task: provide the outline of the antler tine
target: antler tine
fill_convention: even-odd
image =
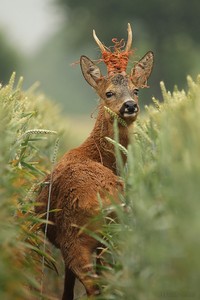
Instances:
[[[102,53],[108,50],[105,49],[105,47],[102,43],[98,38],[96,35],[95,30],[93,30],[93,36]]]
[[[126,46],[125,51],[127,51],[127,52],[131,50],[132,42],[132,30],[129,22],[128,24],[128,28],[127,29],[128,33],[128,37]]]

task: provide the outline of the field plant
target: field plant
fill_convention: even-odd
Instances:
[[[163,96],[162,103],[154,98],[152,105],[146,107],[146,111],[138,120],[133,132],[132,142],[127,151],[117,143],[117,129],[115,140],[109,140],[115,145],[120,171],[125,183],[125,193],[121,196],[122,206],[113,205],[117,218],[108,217],[102,237],[93,235],[105,245],[104,254],[104,264],[98,268],[103,274],[101,281],[102,294],[98,299],[150,300],[171,299],[199,299],[200,259],[199,261],[200,241],[199,237],[200,225],[199,213],[200,209],[200,143],[199,139],[200,125],[200,76],[195,83],[189,76],[187,92],[175,88],[173,93],[167,92],[164,83],[160,83]],[[0,299],[12,300],[35,299],[59,299],[52,296],[62,294],[62,278],[57,276],[56,253],[52,254],[47,244],[44,252],[44,239],[38,228],[43,221],[34,214],[33,208],[35,195],[46,173],[51,171],[58,155],[70,146],[72,140],[62,137],[59,147],[58,139],[65,125],[58,108],[43,95],[38,93],[34,86],[25,92],[22,89],[22,77],[17,82],[13,73],[8,85],[0,88],[0,246]],[[41,294],[44,266],[48,271],[48,288]],[[127,157],[127,166],[123,168],[120,158],[121,150]],[[102,211],[102,217],[107,216],[109,211]]]
[[[105,244],[109,253],[112,253],[112,259],[104,272],[105,279],[103,293],[98,299],[148,300],[173,299],[199,299],[200,261],[199,257],[200,249],[200,220],[199,216],[200,206],[200,142],[199,138],[200,126],[200,76],[196,83],[188,76],[188,91],[179,91],[176,86],[173,93],[167,92],[165,85],[161,81],[161,87],[163,98],[162,103],[153,98],[153,104],[146,108],[146,113],[139,120],[134,130],[134,136],[127,153],[128,161],[126,170],[122,172],[125,182],[125,193],[122,197],[125,206],[121,208],[115,208],[118,216],[118,221],[105,226]]]
[[[8,85],[0,88],[0,200],[0,299],[15,300],[20,299],[38,299],[38,292],[40,289],[42,274],[42,258],[44,254],[44,264],[50,268],[55,269],[54,261],[48,249],[43,253],[43,237],[37,233],[41,221],[33,214],[33,203],[34,195],[41,180],[51,169],[58,151],[58,139],[64,127],[64,123],[61,116],[58,108],[42,94],[37,93],[35,85],[25,92],[21,89],[23,80],[21,77],[16,83],[15,74],[13,74]],[[68,147],[66,142],[65,148]]]

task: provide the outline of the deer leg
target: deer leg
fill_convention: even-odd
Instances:
[[[75,276],[73,272],[67,267],[65,267],[65,275],[64,286],[64,290],[62,298],[62,300],[73,300],[74,298],[74,290],[75,280]]]
[[[94,267],[92,263],[92,253],[88,253],[88,249],[83,249],[83,247],[76,257],[74,261],[70,263],[71,268],[78,279],[81,281],[85,288],[88,296],[93,296],[99,294],[99,289],[96,284],[95,281],[97,278]]]
[[[69,267],[74,276],[77,277],[84,286],[88,297],[93,296],[99,294],[99,289],[96,283],[95,282],[98,276],[97,275],[94,268],[93,263],[93,256],[92,258],[93,249],[91,249],[85,243],[84,245],[76,244],[76,246],[71,249],[68,249],[67,252],[62,249],[61,249],[65,262]],[[64,298],[61,300],[69,300],[74,298]],[[65,281],[67,285],[69,284],[68,281]],[[66,291],[68,287],[68,286],[65,287]]]

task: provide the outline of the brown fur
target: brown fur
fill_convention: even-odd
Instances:
[[[80,228],[84,227],[94,232],[98,232],[101,228],[101,221],[92,222],[91,219],[99,214],[100,208],[98,195],[100,195],[102,203],[104,207],[110,205],[110,196],[118,202],[118,191],[123,189],[123,185],[117,174],[116,161],[114,147],[104,138],[108,137],[113,138],[113,118],[104,108],[104,104],[127,122],[127,128],[119,124],[119,139],[121,144],[126,148],[129,140],[128,135],[129,127],[136,119],[139,110],[134,114],[123,116],[121,110],[127,101],[131,101],[137,104],[138,102],[137,96],[134,92],[136,88],[131,78],[127,75],[116,74],[111,77],[102,77],[99,68],[92,63],[88,58],[82,56],[81,65],[83,74],[86,79],[96,90],[101,99],[100,102],[98,116],[93,130],[90,135],[81,146],[66,153],[57,164],[53,172],[50,210],[59,209],[57,212],[51,212],[49,218],[54,224],[48,226],[47,236],[52,243],[61,250],[65,265],[65,279],[63,300],[69,300],[73,299],[73,290],[76,277],[84,284],[88,297],[97,294],[99,290],[95,283],[96,274],[92,262],[92,255],[98,246],[98,242]],[[48,198],[49,186],[44,186],[39,193],[37,200],[41,205],[36,207],[36,212],[43,213],[46,211]],[[113,96],[108,98],[105,93],[113,91]],[[50,175],[44,180],[46,181],[50,180]]]

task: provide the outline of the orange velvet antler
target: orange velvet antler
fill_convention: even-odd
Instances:
[[[93,29],[93,36],[102,53],[102,59],[107,66],[108,76],[110,76],[116,73],[119,73],[126,74],[126,70],[128,62],[129,57],[132,53],[131,49],[132,41],[132,32],[130,24],[128,22],[128,38],[126,46],[124,50],[121,48],[124,48],[125,44],[123,39],[119,41],[116,38],[112,39],[113,44],[114,42],[113,52],[108,48],[103,45],[96,35],[95,31]]]

